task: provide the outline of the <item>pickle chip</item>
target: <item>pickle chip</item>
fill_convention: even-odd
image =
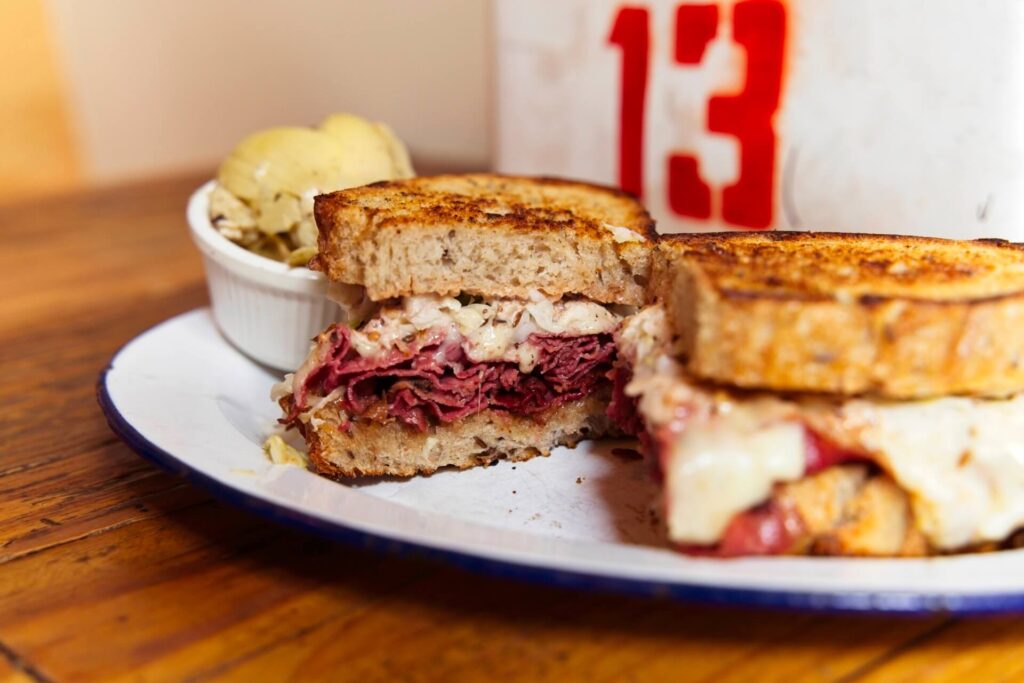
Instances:
[[[376,181],[412,177],[413,171],[406,148],[388,126],[343,113],[329,116],[316,128],[278,127],[254,133],[238,144],[220,166],[210,205],[210,218],[221,234],[256,253],[295,265],[305,265],[316,252],[317,233],[313,213],[313,198],[318,194],[365,185]]]

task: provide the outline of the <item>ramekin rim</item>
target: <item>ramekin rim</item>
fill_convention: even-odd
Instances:
[[[216,184],[215,180],[211,179],[203,184],[193,192],[189,199],[187,207],[187,217],[191,232],[195,238],[214,252],[223,257],[256,269],[273,276],[284,277],[300,281],[320,282],[325,280],[323,275],[306,267],[294,267],[282,262],[254,253],[235,243],[220,233],[213,225],[209,215],[209,196]]]

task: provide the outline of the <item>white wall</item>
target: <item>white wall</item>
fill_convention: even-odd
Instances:
[[[489,161],[489,3],[485,0],[335,0],[287,2],[283,0],[48,0],[57,49],[69,91],[71,117],[88,177],[101,182],[213,165],[245,134],[269,125],[313,123],[333,111],[350,111],[390,123],[416,155],[466,167],[484,167]]]

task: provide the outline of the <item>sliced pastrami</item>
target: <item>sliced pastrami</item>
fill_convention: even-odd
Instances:
[[[351,348],[349,328],[338,325],[327,332],[331,347],[296,389],[293,411],[287,420],[292,421],[306,408],[309,394],[325,396],[341,388],[338,404],[351,419],[367,416],[393,418],[419,431],[425,431],[431,420],[448,423],[487,409],[500,409],[522,415],[531,415],[588,395],[608,383],[607,376],[615,359],[615,346],[610,334],[567,336],[533,334],[526,342],[538,348],[537,361],[531,373],[522,372],[517,363],[505,361],[473,362],[459,344],[449,342],[442,333],[425,333],[397,348],[375,357],[361,357]],[[386,404],[386,411],[373,410],[381,401]]]

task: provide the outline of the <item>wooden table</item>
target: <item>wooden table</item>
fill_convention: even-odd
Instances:
[[[0,422],[0,681],[229,680],[483,681],[758,680],[1024,680],[1024,622],[1018,619],[876,618],[759,612],[578,592],[477,575],[423,559],[389,556],[339,545],[283,528],[229,507],[145,462],[113,436],[97,406],[93,391],[98,373],[118,347],[148,326],[207,302],[198,255],[188,239],[184,218],[185,199],[201,178],[189,177],[0,208],[0,288],[0,384],[5,412]]]

